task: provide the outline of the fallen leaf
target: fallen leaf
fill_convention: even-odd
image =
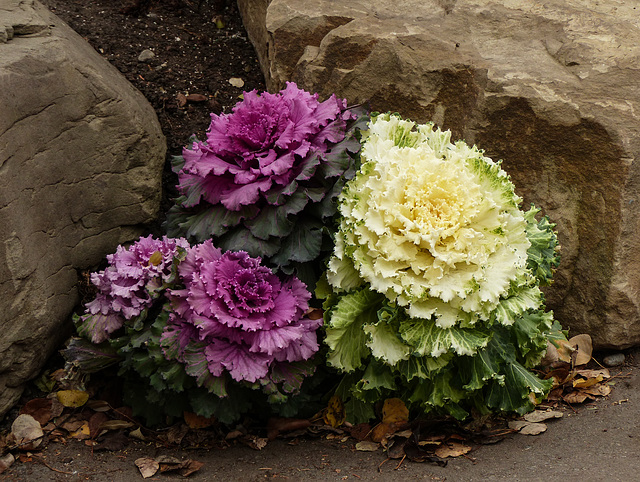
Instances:
[[[135,464],[138,468],[143,478],[147,478],[151,477],[157,473],[161,465],[155,460],[151,458],[146,457],[142,457],[135,460]]]
[[[257,450],[262,450],[266,446],[268,442],[268,438],[261,438],[253,435],[249,435],[240,440],[251,448]]]
[[[379,450],[380,444],[375,442],[369,441],[360,441],[355,446],[356,450],[361,451],[371,452]]]
[[[185,437],[189,431],[189,427],[183,423],[172,425],[166,433],[160,437],[165,439],[167,443],[172,444],[180,445]]]
[[[101,400],[90,400],[84,405],[87,407],[97,412],[106,412],[112,409],[109,403],[105,401]]]
[[[324,413],[323,418],[324,422],[334,428],[341,426],[345,422],[346,418],[346,414],[343,403],[340,397],[336,395],[331,397],[328,403],[327,409]]]
[[[561,398],[567,403],[572,404],[580,404],[587,400],[590,396],[582,391],[576,390],[565,395]]]
[[[472,450],[471,446],[467,446],[457,442],[447,442],[438,447],[435,451],[435,455],[441,458],[453,457],[457,457],[465,454]]]
[[[142,441],[146,441],[146,437],[143,435],[140,427],[138,427],[138,428],[130,432],[129,435],[131,437]]]
[[[124,433],[120,432],[111,432],[103,436],[102,441],[98,444],[94,446],[93,451],[102,451],[115,452],[123,450],[128,446],[130,442],[128,438]]]
[[[571,355],[574,360],[574,365],[576,366],[585,365],[591,360],[593,347],[592,342],[590,335],[586,334],[581,334],[573,337],[568,340],[570,345],[575,348],[575,352]]]
[[[46,425],[52,417],[52,402],[50,399],[42,398],[37,398],[28,401],[20,410],[20,414],[26,414],[30,415],[42,425]]]
[[[606,368],[599,369],[581,369],[575,370],[575,374],[581,376],[585,378],[596,378],[600,376],[604,379],[610,378],[610,371]]]
[[[382,441],[387,438],[396,431],[396,423],[389,423],[381,422],[375,426],[371,432],[371,437],[370,437],[372,441],[377,443]]]
[[[176,96],[177,103],[179,107],[184,107],[187,103],[187,99],[185,95],[181,93],[178,93]]]
[[[188,427],[192,429],[202,429],[207,428],[211,426],[215,423],[215,417],[206,417],[190,412],[185,411],[183,414],[183,418]]]
[[[30,415],[26,414],[22,414],[15,419],[11,427],[11,433],[19,447],[20,450],[32,450],[38,447],[42,442],[43,432],[40,423]]]
[[[582,390],[584,392],[590,395],[597,396],[608,396],[611,392],[612,389],[610,385],[598,384]]]
[[[84,421],[82,425],[77,430],[70,433],[69,436],[72,438],[79,440],[85,440],[91,438],[91,433],[88,421]]]
[[[228,81],[232,86],[238,88],[242,88],[244,85],[244,80],[240,78],[236,77],[233,77],[228,80]]]
[[[547,429],[547,425],[543,423],[529,423],[523,427],[519,431],[519,433],[525,435],[537,435],[546,431]]]
[[[117,430],[130,428],[136,425],[131,422],[123,420],[108,420],[101,424],[100,429],[103,430]]]
[[[531,423],[524,420],[514,420],[516,421],[511,421],[508,423],[508,427],[513,430],[520,430]]]
[[[370,424],[366,423],[362,423],[351,427],[350,434],[355,440],[360,441],[367,439],[370,434],[371,430]]]
[[[529,422],[540,422],[551,419],[556,418],[563,418],[563,413],[559,411],[549,410],[536,410],[525,415],[524,419]]]
[[[386,424],[399,423],[408,422],[409,412],[404,402],[398,398],[385,399],[382,412],[383,416],[381,421]]]
[[[184,467],[180,469],[180,475],[184,477],[187,477],[193,473],[194,473],[200,470],[204,465],[204,463],[196,460],[189,459],[188,464]]]
[[[559,360],[570,364],[572,355],[575,349],[567,340],[558,339],[560,340],[554,340],[555,344],[557,344],[556,348]]]
[[[275,439],[281,432],[289,432],[303,430],[311,426],[311,422],[307,419],[285,418],[271,417],[267,423],[267,438],[271,440]]]
[[[102,426],[105,422],[109,420],[107,415],[103,412],[96,412],[91,415],[88,422],[90,434],[91,438],[95,439],[97,437],[101,434],[103,430]]]
[[[574,388],[587,388],[597,384],[603,381],[603,377],[600,375],[594,378],[582,379],[583,378],[578,379],[574,379],[572,383]]]
[[[6,470],[15,462],[15,458],[14,457],[11,453],[8,453],[0,457],[0,474],[4,472]]]
[[[71,408],[77,408],[83,406],[87,402],[89,398],[89,394],[87,392],[79,390],[62,390],[57,392],[57,397],[61,404],[66,407]]]
[[[207,100],[208,99],[205,95],[201,94],[190,94],[186,96],[187,101],[190,102],[203,102]]]

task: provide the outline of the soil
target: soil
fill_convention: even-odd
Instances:
[[[388,459],[382,450],[367,452],[357,450],[355,440],[338,433],[295,434],[270,441],[260,450],[244,438],[214,438],[214,444],[202,439],[179,445],[112,435],[110,445],[94,445],[76,437],[47,437],[43,449],[14,453],[18,459],[0,478],[9,481],[127,481],[143,479],[134,461],[142,457],[171,456],[181,460],[192,459],[205,464],[188,478],[192,480],[415,480],[480,481],[517,480],[538,481],[571,480],[595,481],[638,480],[637,465],[640,455],[640,429],[635,422],[640,419],[640,350],[627,352],[626,364],[613,370],[615,384],[611,394],[580,405],[558,404],[564,417],[550,422],[547,432],[534,436],[511,434],[498,443],[485,445],[471,444],[472,452],[447,460],[447,466],[411,462],[405,459]],[[264,90],[264,81],[252,46],[247,38],[235,2],[222,0],[40,0],[73,28],[137,87],[155,108],[168,144],[167,159],[178,154],[193,133],[201,138],[209,125],[209,113],[229,112],[244,90]],[[163,210],[169,207],[175,181],[167,161]],[[176,472],[157,473],[151,480],[169,480],[184,478]],[[145,49],[154,53],[151,59],[142,62],[138,58]],[[6,418],[15,418],[16,410]]]

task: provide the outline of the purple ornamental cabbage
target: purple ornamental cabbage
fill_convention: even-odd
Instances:
[[[275,371],[283,371],[278,365],[307,360],[319,349],[315,331],[323,322],[305,317],[311,295],[302,282],[294,276],[283,282],[268,268],[262,265],[260,258],[252,258],[245,252],[223,252],[208,240],[190,250],[178,269],[184,288],[169,291],[173,312],[161,340],[168,358],[175,358],[187,365],[187,372],[193,375],[197,371],[188,364],[206,359],[206,369],[212,377],[221,377],[226,371],[236,381],[269,383]],[[195,352],[196,357],[188,357]]]
[[[149,308],[160,294],[163,284],[167,283],[171,277],[173,260],[179,248],[188,249],[190,244],[183,238],[176,239],[165,237],[158,239],[148,236],[139,240],[127,248],[119,246],[114,254],[107,255],[108,266],[105,270],[91,274],[91,281],[98,290],[97,297],[86,305],[86,314],[80,318],[81,323],[78,328],[79,333],[89,337],[93,343],[100,343],[108,339],[109,335],[123,326],[125,322],[141,315],[143,311]]]
[[[194,238],[200,242],[210,238],[223,249],[242,250],[280,267],[316,260],[322,248],[323,226],[336,211],[335,200],[345,182],[354,176],[354,158],[361,147],[353,134],[368,121],[363,108],[347,108],[346,101],[333,96],[321,103],[318,97],[298,88],[294,83],[287,83],[286,88],[277,94],[245,92],[243,101],[236,105],[231,114],[213,115],[205,143],[197,141],[183,151],[183,161],[176,164],[179,181],[178,189],[182,195],[168,215],[167,229],[170,235]]]

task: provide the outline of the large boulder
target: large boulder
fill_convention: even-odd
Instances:
[[[0,0],[0,263],[0,417],[13,405],[22,392],[24,383],[33,377],[71,329],[69,316],[79,300],[77,285],[78,271],[95,266],[120,243],[134,239],[142,233],[142,225],[153,220],[158,214],[161,189],[161,179],[166,147],[155,113],[143,96],[81,38],[40,4],[31,0]]]
[[[541,207],[558,225],[563,259],[554,284],[547,292],[548,306],[572,333],[591,333],[598,348],[640,345],[640,137],[638,133],[640,110],[640,24],[636,2],[598,2],[591,0],[552,0],[540,3],[523,0],[399,0],[387,3],[374,0],[271,0],[238,0],[250,38],[255,44],[270,91],[279,90],[288,79],[325,97],[334,93],[354,103],[369,101],[374,110],[398,112],[417,121],[431,121],[482,148],[494,159],[502,159],[527,207],[532,202]]]

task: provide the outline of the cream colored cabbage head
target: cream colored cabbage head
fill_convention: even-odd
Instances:
[[[347,184],[339,200],[341,219],[334,252],[329,264],[328,279],[334,288],[346,291],[366,283],[407,309],[410,316],[420,318],[436,318],[437,325],[444,328],[458,324],[468,325],[489,314],[508,293],[512,283],[522,284],[530,276],[526,270],[527,250],[530,245],[525,232],[526,222],[519,207],[520,201],[506,173],[481,151],[462,142],[450,143],[450,131],[443,132],[429,124],[419,125],[390,114],[373,117],[367,132],[363,133],[362,166],[356,177]]]

